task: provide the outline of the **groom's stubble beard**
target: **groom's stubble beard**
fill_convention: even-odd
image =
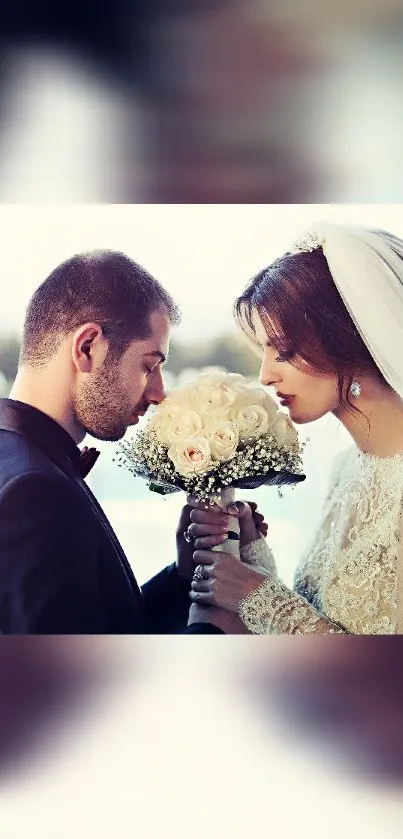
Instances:
[[[73,408],[76,420],[85,430],[89,434],[96,439],[108,441],[118,441],[123,437],[133,418],[133,404],[120,380],[118,362],[106,361],[98,372],[88,376],[78,387],[73,399]]]

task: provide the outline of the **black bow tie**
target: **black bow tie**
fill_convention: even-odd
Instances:
[[[80,454],[80,457],[77,465],[78,467],[79,473],[82,478],[86,477],[92,468],[99,457],[100,453],[97,449],[84,447]]]

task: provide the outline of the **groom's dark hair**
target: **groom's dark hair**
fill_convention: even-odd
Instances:
[[[153,311],[163,309],[174,326],[180,321],[179,309],[170,295],[156,279],[137,263],[121,252],[106,250],[98,250],[75,255],[58,266],[35,291],[30,301],[26,312],[20,358],[20,363],[38,366],[45,364],[66,336],[86,322],[92,321],[99,323],[109,343],[108,357],[119,358],[134,339],[142,340],[150,336],[150,316]]]

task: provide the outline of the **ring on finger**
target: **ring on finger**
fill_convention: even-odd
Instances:
[[[184,538],[187,543],[189,544],[193,544],[194,540],[194,536],[189,532],[189,528],[187,528],[183,533]]]
[[[203,567],[203,566],[199,564],[196,568],[193,575],[193,580],[199,582],[204,580]]]

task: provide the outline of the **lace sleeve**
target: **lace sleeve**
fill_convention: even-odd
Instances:
[[[275,579],[279,578],[278,577],[275,560],[272,552],[265,538],[258,538],[241,549],[240,553],[241,561],[248,565],[257,565],[264,569],[269,575]]]
[[[239,609],[240,616],[246,627],[254,634],[307,634],[311,633],[324,634],[349,634],[347,630],[322,615],[301,596],[292,591],[276,579],[269,578],[256,590],[241,601]]]
[[[325,518],[324,523],[297,575],[297,582],[293,591],[277,579],[267,578],[239,604],[239,614],[248,630],[256,634],[356,634],[360,635],[403,634],[403,455],[398,454],[385,459],[359,452],[350,462],[346,464],[344,473],[335,484],[333,494],[324,510]]]
[[[273,573],[269,572],[271,577],[240,603],[239,614],[248,629],[254,634],[306,634],[310,633],[325,634],[349,634],[347,629],[331,620],[322,614],[303,597],[283,584],[278,578],[277,572]],[[342,452],[335,461],[330,480],[330,487],[324,505],[324,515],[315,541],[325,538],[331,528],[331,507],[332,499],[340,474],[348,456],[349,452]],[[306,554],[301,560],[295,575],[295,584],[299,581],[310,553],[309,549]]]
[[[397,568],[396,591],[396,611],[397,615],[396,626],[396,633],[403,635],[403,508],[402,506],[399,517],[399,536],[398,547]]]

